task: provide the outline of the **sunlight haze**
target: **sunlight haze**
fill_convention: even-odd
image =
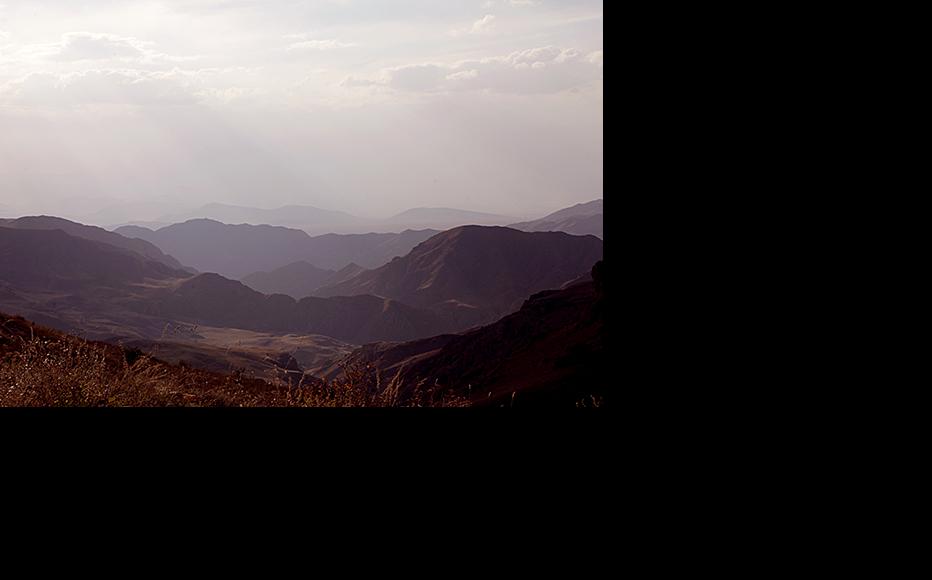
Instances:
[[[215,203],[271,209],[286,205],[309,205],[379,220],[415,207],[447,207],[530,219],[603,196],[603,2],[586,0],[335,0],[260,2],[253,0],[118,1],[0,0],[0,218],[43,213],[107,225],[155,219]]]

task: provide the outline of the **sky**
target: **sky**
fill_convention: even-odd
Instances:
[[[212,202],[270,208],[291,204],[311,205],[370,217],[384,217],[412,207],[454,207],[530,218],[603,196],[603,2],[587,0],[163,0],[0,0],[0,212],[41,213],[78,217],[116,206],[138,221]]]

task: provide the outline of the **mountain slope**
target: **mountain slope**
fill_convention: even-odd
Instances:
[[[530,232],[543,231],[559,231],[576,235],[595,235],[601,238],[603,234],[603,200],[599,199],[589,202],[575,205],[555,212],[537,220],[512,224],[507,227]]]
[[[335,271],[321,269],[303,261],[299,261],[268,272],[257,272],[244,277],[241,281],[249,287],[264,294],[283,294],[298,299],[309,296],[317,289],[331,280],[336,273]]]
[[[141,238],[176,256],[185,263],[204,272],[212,272],[236,279],[258,272],[268,271],[303,261],[321,269],[338,270],[353,262],[371,268],[380,266],[397,256],[403,256],[419,243],[431,237],[436,231],[407,231],[396,234],[328,234],[311,238],[305,231],[277,226],[240,224],[231,225],[212,220],[198,219],[166,227],[155,231],[131,226],[117,229],[118,233]]]
[[[159,314],[193,323],[261,331],[270,331],[324,335],[357,344],[383,340],[406,340],[452,330],[453,323],[430,312],[387,299],[366,295],[347,297],[320,298],[310,297],[297,301],[285,295],[266,296],[247,287],[241,283],[213,274],[203,274],[182,283],[171,293],[161,297],[153,306]]]
[[[389,300],[372,296],[294,299],[281,295],[266,296],[234,281],[215,274],[192,276],[186,272],[172,269],[124,249],[70,236],[59,230],[21,230],[0,227],[0,308],[67,331],[94,337],[163,338],[168,328],[177,326],[176,322],[268,332],[324,335],[357,344],[381,340],[407,340],[458,329],[456,320]]]
[[[542,292],[529,298],[519,311],[492,324],[460,335],[446,335],[400,344],[375,344],[362,347],[349,356],[350,362],[374,365],[381,370],[387,382],[400,372],[408,385],[424,381],[435,386],[438,392],[450,392],[470,398],[474,404],[527,406],[545,404],[572,406],[579,402],[590,405],[596,402],[591,397],[604,397],[608,392],[609,373],[604,328],[604,272],[600,261],[592,270],[592,279],[560,290]],[[331,368],[331,377],[340,372]]]
[[[557,231],[575,235],[594,235],[600,238],[603,237],[603,214],[597,214],[589,216],[575,216],[554,221],[546,221],[542,220],[535,222],[529,226],[517,227],[514,229],[520,229],[524,231]]]
[[[170,255],[164,253],[153,244],[143,239],[136,239],[112,232],[93,226],[88,226],[60,218],[47,216],[30,216],[16,219],[0,221],[0,227],[35,230],[60,230],[72,236],[103,243],[135,252],[151,260],[159,262],[171,268],[178,269],[185,268],[180,262]]]
[[[37,230],[0,227],[0,280],[15,288],[29,290],[68,290],[87,286],[96,287],[120,287],[148,280],[165,280],[188,276],[188,273],[147,258],[135,252],[107,244],[70,235],[60,230]]]
[[[417,246],[405,257],[396,259],[380,268],[364,272],[342,283],[319,289],[314,295],[325,297],[329,296],[369,294],[386,297],[418,307],[448,309],[452,308],[477,310],[476,323],[492,321],[517,309],[526,297],[542,290],[556,288],[586,272],[602,257],[602,241],[593,236],[573,236],[557,232],[528,233],[501,227],[466,226],[444,232]]]
[[[239,367],[228,367],[219,373],[191,368],[189,364],[171,364],[130,347],[91,341],[40,326],[30,321],[0,312],[0,397],[0,407],[323,407],[424,406],[423,397],[414,396],[402,403],[370,373],[357,373],[347,379],[326,383],[296,370],[295,360],[286,354],[265,361],[270,367],[264,380],[242,371]],[[433,405],[462,406],[466,404],[462,399],[449,398]]]

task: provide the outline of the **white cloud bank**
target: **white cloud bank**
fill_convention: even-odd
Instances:
[[[467,91],[485,90],[495,92],[521,94],[552,93],[577,88],[602,78],[602,51],[585,54],[576,49],[548,46],[514,52],[506,56],[494,57],[477,60],[467,60],[448,65],[440,64],[416,64],[387,69],[383,71],[378,81],[371,81],[367,84],[378,84],[402,91],[428,92]]]
[[[392,0],[323,0],[311,2],[269,2],[257,0],[29,0],[0,2],[0,204],[53,214],[83,207],[91,197],[141,202],[164,195],[193,204],[213,202],[272,205],[302,203],[360,212],[392,213],[416,206],[457,206],[510,214],[541,213],[601,196],[603,42],[601,0]]]

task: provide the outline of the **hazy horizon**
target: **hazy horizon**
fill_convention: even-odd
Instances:
[[[398,0],[336,0],[261,2],[254,0],[120,1],[0,0],[0,214],[50,214],[77,220],[104,210],[134,216],[131,221],[144,221],[214,203],[272,209],[287,205],[307,205],[375,219],[418,207],[444,207],[530,218],[603,197],[603,2],[591,0]]]

